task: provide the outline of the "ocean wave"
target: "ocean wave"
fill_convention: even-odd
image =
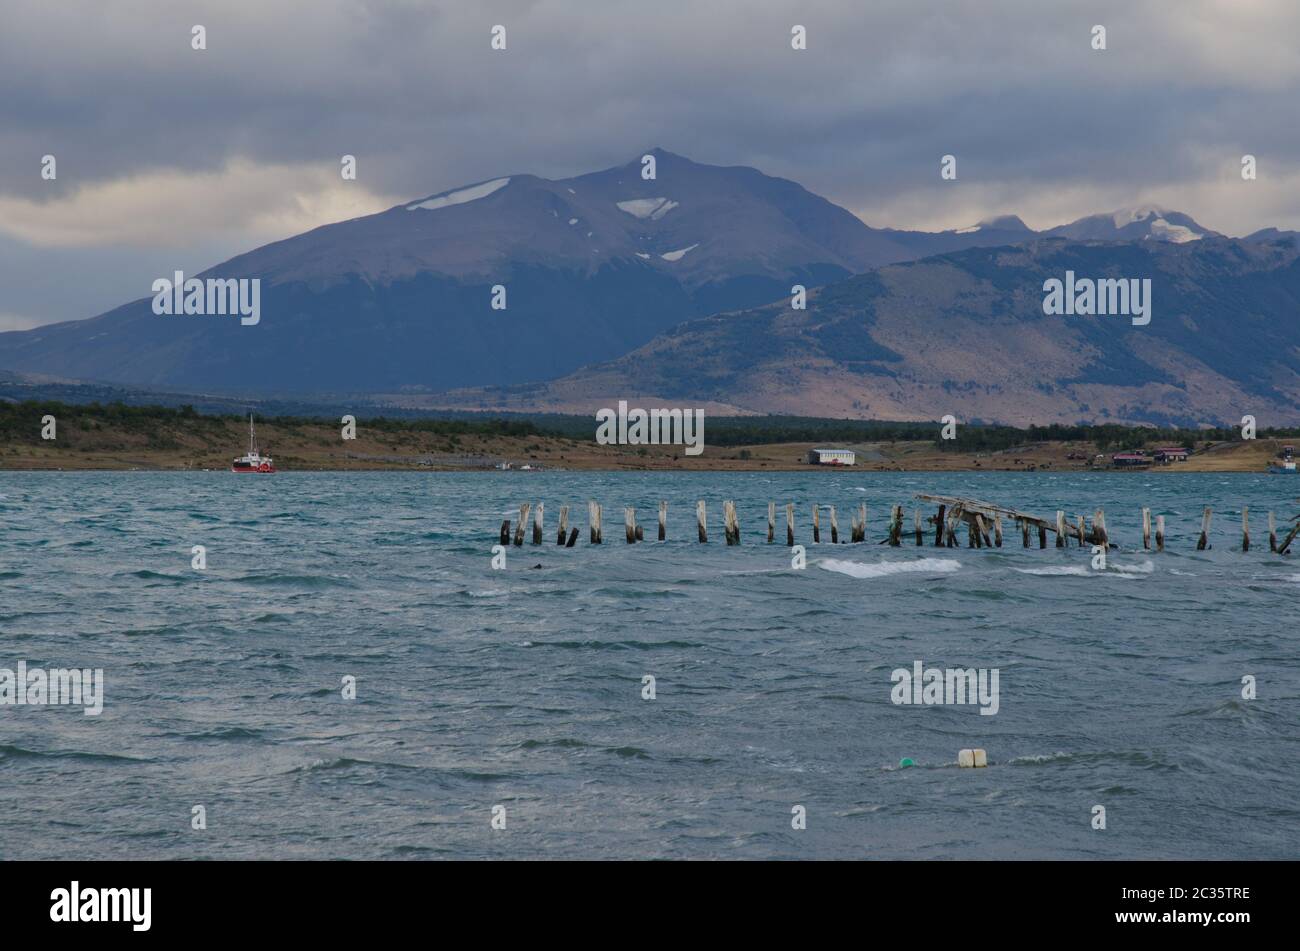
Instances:
[[[371,769],[392,770],[406,772],[421,772],[425,767],[384,761],[359,759],[343,756],[326,759],[319,758],[283,771],[280,775],[288,775],[338,770]]]
[[[1051,754],[1032,754],[1015,757],[1007,761],[1007,765],[1040,765],[1046,763],[1058,761],[1067,761],[1075,759],[1075,754],[1067,753],[1059,751]]]
[[[527,750],[542,748],[589,748],[591,744],[572,738],[557,738],[555,739],[528,739],[516,745],[516,749]]]
[[[1019,573],[1041,576],[1082,576],[1103,575],[1107,572],[1112,572],[1114,576],[1130,578],[1153,573],[1155,569],[1154,563],[1148,560],[1141,563],[1128,565],[1109,563],[1105,572],[1094,570],[1090,564],[1082,565],[1059,565],[1034,568],[1012,568]]]
[[[623,747],[610,747],[602,748],[602,752],[610,753],[622,758],[628,758],[650,760],[652,757],[649,752],[639,747],[631,746]]]
[[[117,754],[101,753],[73,750],[35,750],[8,744],[0,744],[0,761],[7,758],[70,759],[92,762],[113,762],[152,763],[152,759],[145,757],[126,756]]]
[[[894,561],[867,563],[829,559],[819,560],[818,565],[823,569],[861,579],[879,578],[897,574],[925,572],[952,573],[959,570],[961,566],[958,560],[939,558],[923,558],[913,561]]]
[[[159,572],[147,569],[142,569],[136,571],[121,573],[118,577],[124,575],[128,577],[134,577],[146,580],[161,580],[175,582],[183,582],[187,579],[182,575],[171,574]]]
[[[1165,754],[1153,750],[1131,749],[1127,750],[1091,750],[1068,753],[1059,751],[1049,754],[1030,754],[1014,757],[1006,761],[1006,765],[1029,766],[1039,766],[1051,764],[1083,765],[1114,764],[1166,771],[1177,771],[1181,767],[1176,763],[1170,762]]]
[[[328,588],[332,587],[357,588],[356,584],[347,578],[319,575],[273,574],[251,574],[236,578],[235,581],[258,586],[280,586],[313,588]]]
[[[1199,707],[1185,710],[1175,715],[1180,716],[1222,718],[1234,718],[1247,716],[1254,712],[1250,702],[1231,698],[1207,707]]]
[[[220,741],[262,739],[266,736],[264,731],[254,728],[230,726],[228,727],[216,727],[204,730],[191,731],[175,730],[162,731],[159,735],[163,737],[184,739],[192,741]]]
[[[1090,567],[1077,565],[1065,565],[1061,566],[1052,566],[1037,568],[1012,568],[1019,573],[1041,576],[1087,576],[1094,573]]]
[[[1108,564],[1109,569],[1122,573],[1133,574],[1149,574],[1154,572],[1155,566],[1152,561],[1147,560],[1138,564],[1124,565],[1112,563]]]
[[[678,640],[654,641],[635,641],[631,640],[615,641],[601,641],[593,640],[577,641],[568,640],[564,641],[548,641],[538,643],[532,646],[564,649],[627,650],[657,650],[663,648],[677,648],[694,649],[704,647],[700,643]]]

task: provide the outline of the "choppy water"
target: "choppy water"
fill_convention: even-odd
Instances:
[[[1297,621],[1300,559],[1268,553],[1264,514],[1300,512],[1300,481],[1265,476],[1168,474],[878,474],[814,471],[796,474],[310,474],[0,473],[0,665],[103,667],[107,684],[101,717],[70,708],[0,706],[0,858],[867,857],[1289,857],[1300,854]],[[1002,550],[879,547],[889,505],[920,491],[971,495],[1045,514],[1105,509],[1113,542],[1108,571],[1092,571],[1087,550],[1023,550],[1011,529]],[[894,706],[890,672],[919,660],[933,666],[999,668],[999,713],[982,717],[975,706]],[[510,549],[505,572],[489,566],[500,522],[535,500],[546,501],[546,545]],[[868,502],[871,545],[810,545],[811,504],[836,504],[846,538],[851,505]],[[797,502],[798,540],[808,546],[808,569],[792,571],[786,546],[764,544],[767,500]],[[634,503],[652,539],[658,499],[669,500],[669,542],[625,545],[621,506]],[[1168,552],[1138,551],[1141,505],[1168,517]],[[583,533],[574,550],[553,545],[559,505],[570,503]],[[737,501],[745,536],[738,549],[722,545],[722,499]],[[606,544],[587,546],[586,499],[605,504]],[[1215,507],[1212,551],[1193,551],[1203,504]],[[709,500],[710,544],[695,542],[694,500]],[[961,747],[985,747],[989,769],[956,768]],[[1251,505],[1254,551],[1239,552],[1240,505]],[[191,545],[207,546],[208,570],[191,569]],[[1257,677],[1258,700],[1242,700],[1242,676]],[[190,829],[193,805],[205,805],[208,829]],[[1107,807],[1107,830],[1090,828],[1093,805]],[[807,830],[791,829],[793,805],[807,807]],[[491,829],[493,805],[506,806],[506,830]],[[641,699],[643,675],[656,677],[656,700]],[[358,699],[341,697],[345,675],[357,677]]]

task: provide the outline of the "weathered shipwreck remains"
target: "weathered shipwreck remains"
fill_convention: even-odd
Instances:
[[[1054,536],[1056,548],[1068,547],[1072,542],[1079,547],[1119,547],[1109,538],[1103,509],[1097,509],[1089,519],[1083,514],[1070,515],[1060,509],[1050,518],[971,498],[918,493],[915,500],[937,506],[935,514],[923,517],[920,507],[914,508],[911,534],[917,546],[926,544],[926,524],[932,526],[934,547],[957,547],[963,526],[968,548],[1003,547],[1004,525],[1018,527],[1024,548],[1032,547],[1031,535],[1037,535],[1037,548],[1047,548],[1049,532]],[[522,547],[531,512],[531,544],[541,545],[543,537],[544,503],[539,502],[534,510],[530,502],[521,505],[513,536],[513,545]],[[1275,514],[1267,512],[1269,551],[1285,555],[1300,532],[1300,514],[1288,520],[1294,524],[1279,544]],[[841,544],[836,507],[815,505],[811,513],[811,542],[822,544],[821,511],[827,508],[831,544]],[[904,544],[904,506],[896,504],[891,507],[885,536],[876,543],[897,547]],[[733,500],[722,502],[724,539],[728,546],[741,544],[740,518]],[[851,514],[849,543],[867,543],[867,503],[860,502]],[[602,505],[593,500],[588,503],[589,544],[602,544]],[[573,548],[579,533],[577,527],[568,527],[569,505],[562,505],[556,545]],[[624,508],[625,539],[629,545],[645,540],[633,507]],[[698,542],[708,543],[707,504],[702,498],[695,506]],[[785,545],[796,545],[795,508],[792,502],[784,506]],[[1196,550],[1210,548],[1211,507],[1204,508]],[[1142,509],[1142,549],[1153,550],[1151,509]],[[776,541],[777,503],[767,503],[767,544]],[[1155,515],[1154,551],[1165,550],[1165,515]],[[658,502],[658,541],[667,540],[667,501]],[[1249,509],[1243,506],[1241,551],[1250,551]],[[512,544],[511,523],[507,518],[500,527],[499,544]]]

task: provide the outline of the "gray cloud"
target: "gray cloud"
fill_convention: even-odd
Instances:
[[[752,165],[796,180],[882,226],[948,228],[1009,211],[1040,227],[1125,204],[1159,200],[1229,234],[1269,226],[1300,228],[1299,86],[1300,7],[1291,2],[1185,0],[1173,3],[930,0],[753,2],[388,2],[212,0],[181,5],[127,2],[9,3],[0,39],[0,195],[0,275],[0,312],[48,319],[86,316],[121,302],[111,267],[87,268],[77,293],[45,298],[13,245],[86,249],[131,244],[143,269],[173,248],[227,255],[310,226],[485,178],[527,171],[556,178],[622,162],[655,144],[705,162]],[[1243,151],[1259,156],[1261,180],[1245,185],[1235,173]],[[344,185],[335,171],[344,152],[358,156],[360,181]],[[958,155],[959,182],[940,182],[937,161],[945,152]],[[508,51],[489,50],[489,28],[498,22],[508,29]],[[58,182],[39,180],[40,156],[58,157]],[[789,49],[793,23],[808,27],[809,50]],[[1093,23],[1107,26],[1108,50],[1088,48]],[[207,26],[208,50],[190,50],[190,26]]]

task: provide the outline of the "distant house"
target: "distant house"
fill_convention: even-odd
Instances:
[[[1146,468],[1152,464],[1152,458],[1140,451],[1124,452],[1113,454],[1110,461],[1114,468]]]
[[[1168,464],[1175,462],[1186,462],[1189,454],[1187,449],[1182,447],[1163,447],[1156,450],[1154,454],[1155,461],[1159,463]]]
[[[854,465],[856,456],[855,451],[840,449],[813,449],[808,452],[808,463],[816,465]]]

